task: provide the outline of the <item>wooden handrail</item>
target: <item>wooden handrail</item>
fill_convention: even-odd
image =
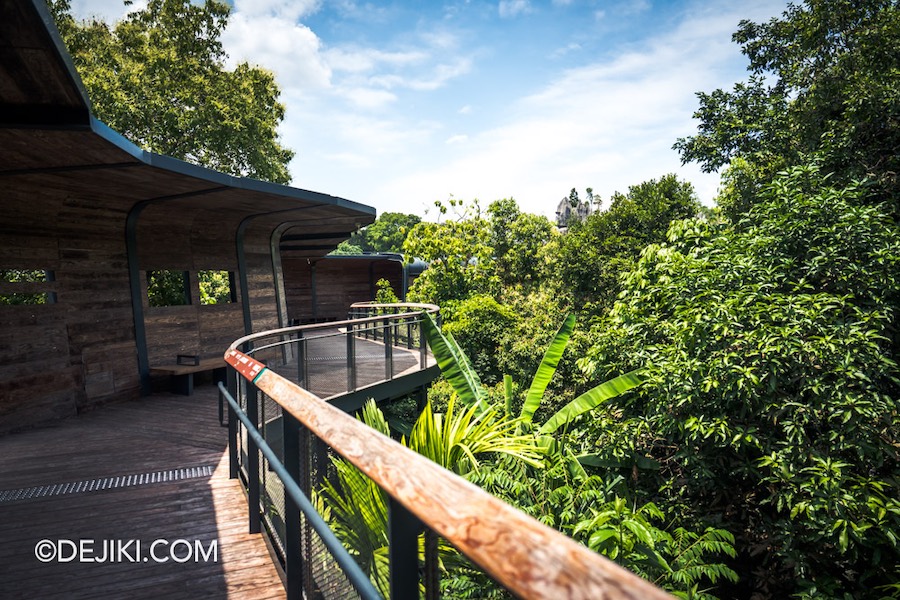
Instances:
[[[227,362],[339,454],[359,469],[421,520],[428,527],[443,537],[513,593],[523,598],[646,599],[671,599],[668,594],[632,573],[393,440],[268,369],[261,363],[232,348],[225,356]]]

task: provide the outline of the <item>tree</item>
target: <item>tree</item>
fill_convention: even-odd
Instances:
[[[663,241],[670,221],[699,215],[700,207],[691,184],[679,181],[673,173],[656,180],[652,180],[630,187],[627,194],[615,193],[607,210],[589,215],[586,220],[573,222],[566,235],[558,237],[557,246],[548,251],[552,257],[550,271],[555,279],[559,294],[571,297],[576,307],[580,309],[591,302],[597,305],[591,312],[601,312],[611,306],[620,289],[620,277],[632,267],[644,247],[649,243]]]
[[[594,444],[603,453],[616,446],[652,456],[662,466],[658,472],[639,477],[645,493],[665,507],[675,507],[686,519],[718,524],[735,533],[741,555],[735,566],[742,576],[742,589],[769,597],[804,596],[878,598],[882,586],[900,583],[896,566],[900,560],[900,372],[892,350],[893,322],[900,285],[900,244],[887,204],[872,204],[873,188],[863,183],[838,185],[815,164],[783,172],[760,193],[748,215],[738,223],[676,222],[669,231],[669,244],[647,247],[608,319],[594,329],[595,346],[581,365],[598,376],[646,364],[651,379],[634,394],[615,405],[594,431]]]
[[[546,261],[543,250],[557,235],[552,224],[546,217],[522,212],[513,198],[492,201],[487,210],[489,221],[489,243],[493,249],[493,256],[497,273],[503,285],[533,287],[542,283],[547,276]]]
[[[675,145],[684,162],[697,162],[707,171],[713,171],[740,157],[762,179],[753,177],[748,180],[763,182],[785,167],[805,163],[814,152],[823,156],[822,171],[834,173],[839,183],[845,184],[855,179],[868,178],[881,192],[869,196],[873,203],[894,197],[892,210],[896,213],[900,166],[900,66],[900,5],[894,0],[806,0],[801,4],[790,4],[782,17],[760,24],[743,20],[733,37],[749,60],[750,80],[736,84],[731,92],[699,93],[700,107],[694,116],[700,120],[698,135],[679,139]],[[747,210],[746,199],[756,197],[754,186],[743,185],[743,194],[727,196],[724,208],[736,219]]]
[[[428,268],[413,283],[409,294],[410,300],[436,303],[441,306],[445,318],[452,318],[455,304],[476,294],[492,295],[498,291],[498,282],[494,267],[494,252],[491,246],[488,225],[476,201],[467,207],[457,200],[451,199],[450,204],[454,211],[454,217],[438,223],[423,221],[414,226],[403,244],[403,252],[406,256],[420,258],[428,264]],[[441,215],[447,214],[448,209],[443,203],[437,202]]]
[[[243,63],[230,71],[223,66],[226,57],[219,38],[227,23],[230,6],[213,0],[198,4],[185,0],[149,0],[145,8],[130,12],[125,19],[111,26],[101,21],[77,22],[69,13],[69,0],[52,0],[51,5],[60,32],[88,92],[96,116],[136,144],[148,150],[228,173],[281,183],[291,181],[287,166],[294,154],[280,145],[276,128],[284,117],[284,106],[277,101],[280,93],[272,72]]]
[[[421,220],[417,215],[393,212],[381,213],[375,222],[355,233],[350,238],[349,243],[359,247],[364,252],[389,253],[402,253],[403,243],[409,233]]]

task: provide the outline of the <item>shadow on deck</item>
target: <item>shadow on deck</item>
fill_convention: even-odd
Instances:
[[[203,384],[190,397],[161,394],[111,406],[66,420],[57,426],[0,437],[0,594],[5,598],[284,598],[284,589],[262,536],[248,534],[246,499],[237,480],[228,480],[227,431],[218,424],[218,398],[215,386]],[[166,540],[155,547],[155,556],[168,561],[157,563],[149,549],[155,540]],[[113,561],[100,562],[108,550],[113,539]],[[79,556],[67,540],[86,546]],[[58,551],[62,554],[44,563],[36,555],[48,556]],[[207,554],[214,540],[217,548],[215,559]],[[124,546],[121,552],[115,545],[120,539]]]

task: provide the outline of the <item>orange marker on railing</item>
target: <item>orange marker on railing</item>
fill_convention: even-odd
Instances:
[[[231,349],[225,355],[225,361],[250,382],[255,383],[261,374],[266,370],[266,366],[262,363],[246,355],[235,349]]]

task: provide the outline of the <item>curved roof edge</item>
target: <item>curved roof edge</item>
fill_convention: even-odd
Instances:
[[[373,207],[340,197],[296,187],[245,177],[231,175],[169,156],[155,153],[142,149],[106,124],[91,115],[90,126],[91,131],[133,157],[138,161],[148,166],[208,181],[215,184],[243,190],[273,194],[305,201],[313,201],[357,211],[374,216],[377,210]]]
[[[43,32],[34,32],[44,38],[50,47],[45,49],[53,54],[58,68],[55,94],[65,93],[65,109],[61,113],[68,121],[65,125],[87,128],[102,139],[115,146],[145,165],[236,189],[272,194],[286,198],[318,203],[355,211],[370,216],[376,216],[376,208],[336,196],[295,187],[244,177],[231,175],[165,155],[158,154],[142,149],[93,115],[89,95],[56,26],[54,19],[43,0],[13,0],[4,11],[13,14],[15,18],[5,19],[8,27],[15,27],[20,33],[23,27],[41,27]],[[19,75],[34,80],[34,73],[26,72],[30,66],[23,60]],[[50,83],[47,88],[39,91],[44,96],[33,101],[46,103]],[[25,42],[13,40],[10,45],[25,47]],[[21,4],[30,5],[31,11]],[[27,125],[36,125],[32,120]]]

